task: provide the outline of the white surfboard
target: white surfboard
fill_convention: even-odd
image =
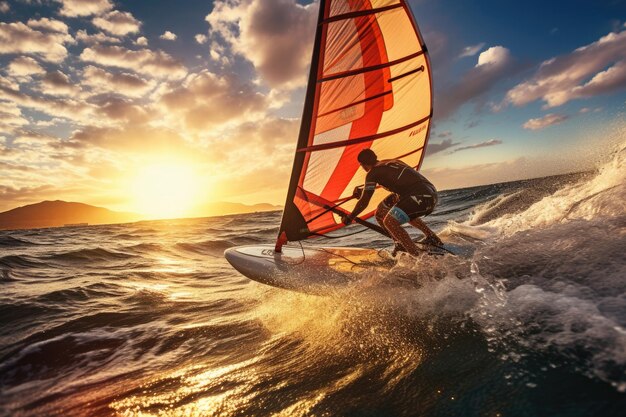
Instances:
[[[333,248],[295,247],[287,246],[283,247],[281,253],[275,252],[273,245],[252,245],[230,248],[225,251],[225,257],[234,268],[245,276],[258,282],[276,287],[308,293],[321,294],[344,287],[352,282],[356,276],[355,271],[367,267],[390,267],[389,261],[379,254],[379,250],[355,248]]]
[[[274,245],[251,245],[231,248],[225,251],[225,257],[232,266],[243,275],[255,281],[272,286],[307,293],[321,295],[347,287],[361,277],[360,273],[368,269],[387,271],[395,265],[396,261],[386,250],[343,247],[303,247],[285,246],[280,253],[274,251]],[[437,256],[451,253],[452,246],[446,245],[446,249],[432,248],[424,253]]]

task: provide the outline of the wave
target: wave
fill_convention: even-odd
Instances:
[[[92,249],[83,249],[57,253],[43,257],[43,259],[54,261],[71,262],[92,262],[115,261],[129,259],[135,257],[135,255],[109,250],[102,248],[96,248]]]
[[[203,240],[205,241],[193,242],[179,242],[175,244],[176,249],[177,248],[188,252],[192,252],[197,254],[214,253],[221,253],[225,250],[231,247],[236,246],[236,244],[226,240]]]
[[[0,257],[0,266],[11,268],[40,268],[46,266],[45,264],[39,261],[35,258],[31,256],[21,255],[9,255]]]
[[[490,293],[491,300],[484,299],[470,314],[491,336],[495,344],[514,341],[513,345],[540,351],[557,351],[564,357],[578,360],[584,372],[608,382],[621,392],[626,392],[626,285],[623,279],[626,274],[626,263],[623,255],[626,251],[626,153],[623,147],[593,175],[559,185],[556,189],[524,190],[497,198],[478,207],[471,218],[463,224],[450,224],[448,232],[478,236],[488,243],[479,248],[474,258],[477,275],[483,284],[483,295]],[[502,291],[486,291],[497,284]]]
[[[2,236],[0,234],[0,247],[5,247],[9,248],[16,247],[23,247],[34,246],[38,244],[27,240],[14,237],[10,235],[6,235]]]

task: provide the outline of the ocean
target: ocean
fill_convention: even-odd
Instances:
[[[442,192],[438,209],[426,219],[444,240],[474,248],[471,257],[402,256],[390,272],[364,270],[362,282],[324,297],[289,292],[255,283],[238,274],[221,255],[226,248],[239,245],[274,242],[281,213],[275,212],[194,219],[151,221],[128,224],[0,232],[0,416],[586,416],[623,416],[626,409],[626,152],[622,150],[597,171]],[[369,231],[345,238],[308,240],[303,244],[388,248],[390,241]],[[345,233],[357,231],[359,226],[350,226]]]

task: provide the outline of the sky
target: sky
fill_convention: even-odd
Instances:
[[[300,121],[318,7],[317,1],[273,0],[134,0],[0,0],[0,211],[44,200],[78,201],[122,211],[135,211],[151,217],[201,216],[210,203],[220,201],[284,204]],[[626,140],[626,0],[582,1],[411,0],[411,6],[431,55],[434,89],[434,123],[422,171],[441,190],[592,169]]]

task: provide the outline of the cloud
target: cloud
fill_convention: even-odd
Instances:
[[[202,34],[196,34],[194,38],[197,43],[200,44],[204,44],[208,41],[208,37],[206,35]]]
[[[476,67],[488,65],[495,66],[500,66],[507,63],[511,60],[510,52],[508,49],[501,46],[495,46],[488,49],[480,54],[478,60]]]
[[[579,48],[568,54],[559,56],[543,62],[532,78],[519,84],[507,92],[504,104],[511,104],[517,106],[522,106],[537,100],[541,100],[545,103],[544,108],[551,108],[559,106],[575,99],[592,97],[598,95],[610,93],[626,87],[626,30],[618,33],[611,33],[588,45]]]
[[[146,46],[148,45],[148,41],[146,37],[140,36],[142,37],[137,38],[136,42],[135,43],[140,46]]]
[[[116,123],[108,123],[107,126],[119,125],[126,126],[131,125],[138,126],[147,123],[150,119],[148,111],[142,106],[132,101],[122,97],[111,95],[97,96],[93,101],[96,106],[95,113],[101,117],[107,119],[111,122],[118,122]]]
[[[163,94],[160,100],[160,105],[165,112],[183,120],[187,129],[199,130],[217,127],[243,121],[247,118],[260,118],[268,106],[266,97],[256,91],[255,86],[247,83],[243,83],[232,77],[227,76],[221,77],[206,70],[199,73],[189,75],[182,85],[173,88]]]
[[[58,20],[46,18],[41,18],[36,20],[34,19],[28,19],[27,25],[32,28],[41,29],[44,31],[48,31],[62,33],[67,34],[69,29],[67,25],[63,22]]]
[[[83,16],[98,15],[113,9],[113,4],[108,0],[55,0],[63,5],[60,11],[61,16],[74,17]]]
[[[47,73],[43,78],[40,85],[40,91],[46,94],[56,96],[64,96],[77,94],[80,90],[68,76],[59,70],[55,70]]]
[[[510,75],[515,71],[520,69],[513,65],[514,61],[508,49],[501,46],[496,46],[488,49],[480,54],[477,61],[477,65],[462,76],[461,80],[448,88],[436,97],[435,102],[435,114],[438,119],[444,119],[450,116],[455,112],[463,105],[468,102],[475,101],[487,94],[493,86],[505,77]]]
[[[100,17],[93,18],[92,22],[95,26],[114,35],[121,36],[139,32],[141,25],[141,23],[133,17],[131,13],[127,12],[121,12],[116,10],[108,13]]]
[[[317,16],[318,1],[305,6],[299,4],[292,0],[243,0],[241,1],[225,1],[217,2],[212,12],[206,16],[212,37],[229,46],[231,52],[243,57],[252,63],[263,81],[272,87],[291,88],[305,84]]]
[[[88,34],[86,30],[81,29],[76,33],[75,38],[76,40],[89,45],[108,43],[121,43],[120,39],[115,37],[109,36],[101,32],[93,34]]]
[[[7,71],[9,75],[16,77],[21,77],[35,75],[39,75],[45,73],[44,69],[42,68],[36,60],[30,57],[22,56],[16,58],[9,63]]]
[[[581,114],[585,114],[591,112],[597,113],[598,112],[602,111],[602,107],[591,108],[587,107],[584,107],[579,110],[580,115]]]
[[[216,171],[211,175],[218,181],[228,183],[228,187],[223,191],[224,197],[246,197],[260,201],[272,201],[283,202],[285,190],[288,184],[289,173],[293,162],[293,153],[300,123],[298,119],[288,119],[272,117],[268,117],[258,121],[244,123],[237,126],[226,134],[214,139],[208,145],[209,150],[207,157],[210,161],[210,166]],[[246,148],[240,147],[230,148],[224,145],[238,139],[246,142]],[[237,170],[232,170],[232,166],[238,166]],[[248,151],[255,148],[255,152]]]
[[[23,130],[18,133],[13,141],[13,145],[21,147],[27,147],[31,148],[36,147],[41,147],[49,145],[50,143],[59,140],[55,138],[48,135],[43,134],[27,130]]]
[[[88,126],[72,133],[69,141],[79,148],[93,149],[95,147],[113,152],[118,156],[126,156],[139,153],[140,155],[159,154],[174,158],[178,156],[185,156],[191,159],[198,154],[197,150],[180,135],[175,131],[169,129],[155,128],[146,125],[129,123],[118,127],[109,126],[103,127]]]
[[[0,1],[0,13],[7,13],[10,9],[10,7],[7,1]]]
[[[0,133],[8,134],[12,134],[16,129],[29,124],[29,122],[22,114],[20,109],[15,103],[11,102],[4,101],[0,101]],[[0,141],[1,143],[6,141]]]
[[[82,80],[82,85],[90,88],[94,93],[101,94],[107,94],[114,93],[130,97],[142,97],[155,87],[156,82],[152,80],[146,80],[133,74],[121,73],[111,73],[96,67],[89,65],[83,69]]]
[[[462,52],[459,54],[459,58],[468,57],[470,57],[476,55],[485,45],[485,43],[479,43],[479,44],[467,46],[463,48]]]
[[[543,129],[547,127],[559,124],[563,122],[569,118],[569,116],[561,114],[546,114],[544,117],[530,119],[523,124],[523,128],[529,130],[538,130]]]
[[[77,101],[71,97],[57,98],[53,98],[30,95],[19,90],[19,86],[13,86],[9,84],[0,82],[0,100],[10,101],[15,103],[19,106],[38,111],[53,117],[60,117],[79,122],[93,121],[93,107],[87,103]]]
[[[177,35],[174,33],[168,30],[161,35],[160,34],[160,39],[172,41],[174,41],[177,39]]]
[[[91,62],[106,66],[110,66],[132,70],[138,73],[152,76],[160,78],[177,79],[183,78],[187,73],[187,69],[180,62],[164,52],[145,49],[135,51],[119,46],[103,46],[97,45],[84,49],[80,56],[80,59],[87,62]]]
[[[426,155],[432,155],[443,151],[452,147],[457,146],[461,143],[455,141],[454,143],[452,139],[446,139],[439,143],[437,143],[429,142],[427,146],[426,153]]]
[[[457,148],[452,151],[452,153],[454,153],[465,150],[474,149],[493,146],[502,144],[503,143],[501,140],[495,139],[491,140],[472,145]]]
[[[54,32],[41,32],[30,27],[21,22],[9,23],[0,22],[0,54],[31,54],[36,55],[47,61],[58,63],[62,62],[67,55],[67,50],[63,44],[73,42],[73,38],[69,34]]]

